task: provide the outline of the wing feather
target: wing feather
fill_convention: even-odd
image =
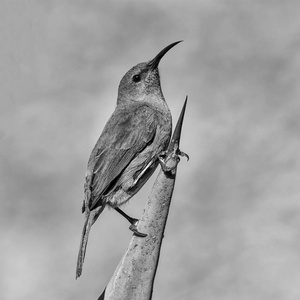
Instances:
[[[155,111],[147,105],[139,105],[132,111],[121,109],[114,112],[104,129],[91,155],[88,166],[89,171],[92,173],[92,179],[90,184],[91,196],[88,200],[90,209],[92,209],[97,206],[102,205],[103,201],[102,196],[110,191],[110,187],[113,187],[115,182],[130,163],[143,149],[153,141],[156,131],[156,118]]]

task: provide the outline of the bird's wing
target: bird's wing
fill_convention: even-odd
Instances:
[[[92,178],[90,184],[91,196],[88,202],[90,209],[102,204],[102,195],[109,192],[110,187],[112,187],[127,166],[145,147],[151,143],[155,136],[156,130],[156,116],[153,109],[145,105],[137,107],[136,111],[131,111],[121,110],[114,113],[108,122],[94,150],[94,157],[91,157],[93,164]]]

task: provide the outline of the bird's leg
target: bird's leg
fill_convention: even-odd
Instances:
[[[168,157],[168,151],[163,151],[158,155],[158,159],[163,171],[166,173],[172,172],[176,167],[177,165],[176,163],[175,167],[173,163],[172,167],[168,166],[168,161],[171,159],[175,159],[177,160],[177,164],[180,160],[180,156],[185,157],[189,160],[189,156],[184,152],[179,149],[177,144],[175,144],[173,153],[172,153],[170,157]]]
[[[149,167],[151,167],[151,166],[153,163],[154,159],[152,159],[141,172],[135,180],[133,184],[134,187],[138,181],[142,178],[146,171],[148,171]]]
[[[140,237],[145,237],[148,235],[143,233],[142,233],[138,231],[137,226],[139,220],[131,217],[124,212],[120,209],[121,208],[116,207],[114,209],[129,221],[131,224],[129,228],[130,230],[134,232],[134,234]]]

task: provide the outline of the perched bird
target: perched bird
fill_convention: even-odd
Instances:
[[[77,263],[76,278],[81,275],[90,228],[107,205],[113,208],[124,216],[131,224],[130,229],[137,235],[143,237],[147,235],[139,232],[136,226],[139,220],[129,217],[119,207],[136,194],[154,172],[159,162],[158,155],[167,148],[170,140],[172,128],[172,120],[170,111],[162,93],[158,68],[161,58],[173,47],[181,41],[170,44],[158,53],[152,60],[138,64],[129,70],[122,79],[119,85],[117,103],[115,110],[106,125],[92,152],[88,162],[84,188],[84,199],[82,212],[85,212],[85,221],[83,229]]]

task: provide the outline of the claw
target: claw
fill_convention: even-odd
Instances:
[[[167,155],[167,151],[161,151],[157,156],[159,160],[163,160]]]
[[[178,149],[177,148],[176,154],[180,156],[188,158],[187,159],[188,162],[189,160],[189,155],[182,151]]]
[[[133,223],[130,225],[129,229],[134,232],[135,235],[141,237],[146,237],[147,235],[147,234],[139,232],[137,228],[137,223],[138,225],[139,220],[135,219],[133,219]]]

